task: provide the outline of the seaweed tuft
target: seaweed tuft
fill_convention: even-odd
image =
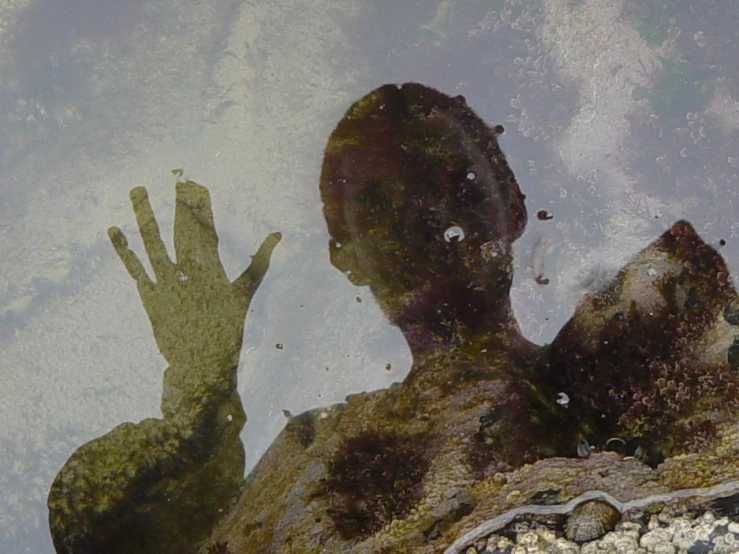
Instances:
[[[422,438],[418,436],[409,436],[375,430],[368,430],[358,435],[344,440],[327,465],[327,476],[322,483],[322,492],[328,497],[329,507],[327,511],[340,537],[345,540],[362,539],[376,532],[386,524],[407,514],[422,494],[422,480],[428,469],[428,464],[420,453]]]

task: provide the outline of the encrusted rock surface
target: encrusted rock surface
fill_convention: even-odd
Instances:
[[[227,541],[236,553],[287,552],[296,544],[306,554],[326,552],[460,554],[485,536],[480,526],[514,510],[532,511],[531,506],[555,508],[594,490],[609,494],[613,504],[632,509],[647,497],[680,503],[683,510],[694,509],[709,500],[706,490],[689,499],[668,496],[678,490],[712,486],[739,480],[739,436],[737,425],[737,374],[727,355],[739,332],[723,314],[738,301],[723,259],[682,220],[634,257],[606,287],[587,296],[550,346],[538,348],[521,341],[507,304],[489,296],[491,283],[471,285],[492,272],[499,278],[494,290],[503,295],[510,282],[509,250],[503,242],[521,233],[527,215],[513,175],[498,165],[506,162],[495,140],[503,128],[483,129],[461,97],[450,99],[417,85],[378,88],[351,107],[329,141],[321,186],[329,228],[331,261],[357,285],[369,285],[389,319],[400,327],[414,352],[414,366],[406,380],[385,390],[349,396],[344,403],[302,414],[299,427],[288,425],[246,480],[239,502],[213,533],[211,542]],[[469,194],[503,217],[490,228],[467,212],[467,236],[453,255],[444,250],[444,221],[455,221],[456,200]],[[604,548],[637,548],[640,538],[627,526],[600,539]],[[559,536],[521,535],[526,553]],[[468,280],[447,288],[446,277],[464,267]],[[420,228],[411,219],[427,208],[430,214]],[[472,160],[493,159],[493,166],[483,170]],[[475,179],[488,179],[485,189],[471,190]],[[607,452],[615,437],[623,452]],[[576,459],[577,452],[594,453],[586,459]],[[642,508],[659,509],[649,499]],[[495,242],[495,256],[485,256]],[[416,445],[409,451],[398,444]]]
[[[734,554],[739,551],[739,524],[727,517],[718,518],[710,511],[692,516],[674,516],[668,510],[649,516],[644,515],[619,523],[613,531],[596,540],[581,544],[563,538],[561,534],[543,526],[520,524],[512,525],[505,535],[494,534],[465,550],[463,554]]]

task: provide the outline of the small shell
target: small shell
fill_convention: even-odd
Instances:
[[[577,453],[578,457],[583,458],[589,458],[594,448],[584,439],[580,439],[577,446]]]
[[[465,239],[465,235],[464,230],[460,227],[455,225],[446,229],[444,233],[444,240],[449,243],[454,242],[459,242]]]
[[[614,529],[616,524],[621,520],[621,513],[613,505],[601,500],[592,500],[579,505],[575,508],[569,516],[565,526],[565,536],[570,540],[577,542],[584,542],[596,539],[602,536],[606,533]]]

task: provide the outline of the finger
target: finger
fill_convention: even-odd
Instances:
[[[234,285],[244,291],[247,295],[251,295],[261,282],[269,267],[271,256],[274,249],[281,240],[281,234],[277,232],[269,235],[262,243],[257,253],[252,257],[252,261],[249,267],[234,281]]]
[[[109,227],[108,234],[110,240],[113,245],[115,250],[129,274],[137,283],[149,286],[153,284],[146,271],[143,265],[136,254],[128,248],[128,243],[126,238],[122,231],[117,227]]]
[[[173,264],[169,257],[164,244],[161,239],[160,230],[150,204],[147,191],[144,187],[137,187],[131,190],[130,197],[145,249],[149,258],[156,280],[160,281],[173,271]]]
[[[177,183],[174,235],[176,258],[179,269],[186,274],[196,271],[220,273],[219,277],[227,277],[218,256],[218,239],[215,227],[211,199],[207,188],[191,181]]]

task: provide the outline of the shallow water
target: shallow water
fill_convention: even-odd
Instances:
[[[403,378],[410,366],[410,354],[398,330],[388,325],[367,290],[355,287],[330,264],[317,187],[322,154],[329,133],[351,103],[381,83],[419,81],[451,95],[462,94],[485,121],[507,127],[500,142],[527,198],[530,225],[518,243],[514,305],[523,333],[537,344],[551,340],[582,297],[679,218],[687,218],[706,241],[719,248],[736,278],[739,267],[739,90],[735,31],[739,17],[730,0],[712,2],[697,13],[687,1],[666,10],[647,0],[508,0],[492,11],[485,1],[387,2],[219,2],[217,8],[194,2],[129,2],[90,9],[88,2],[40,0],[0,4],[0,352],[3,386],[0,483],[0,552],[52,552],[46,521],[46,493],[56,473],[75,448],[122,422],[159,416],[163,363],[134,286],[109,244],[105,229],[118,224],[142,253],[127,194],[133,186],[145,185],[171,252],[175,167],[211,190],[225,269],[237,277],[266,234],[279,230],[284,237],[249,311],[238,385],[250,421],[242,435],[250,468],[285,423],[284,408],[294,413],[341,400],[347,393],[380,388]],[[555,217],[543,222],[535,217],[541,208]],[[534,282],[540,266],[550,284]]]

